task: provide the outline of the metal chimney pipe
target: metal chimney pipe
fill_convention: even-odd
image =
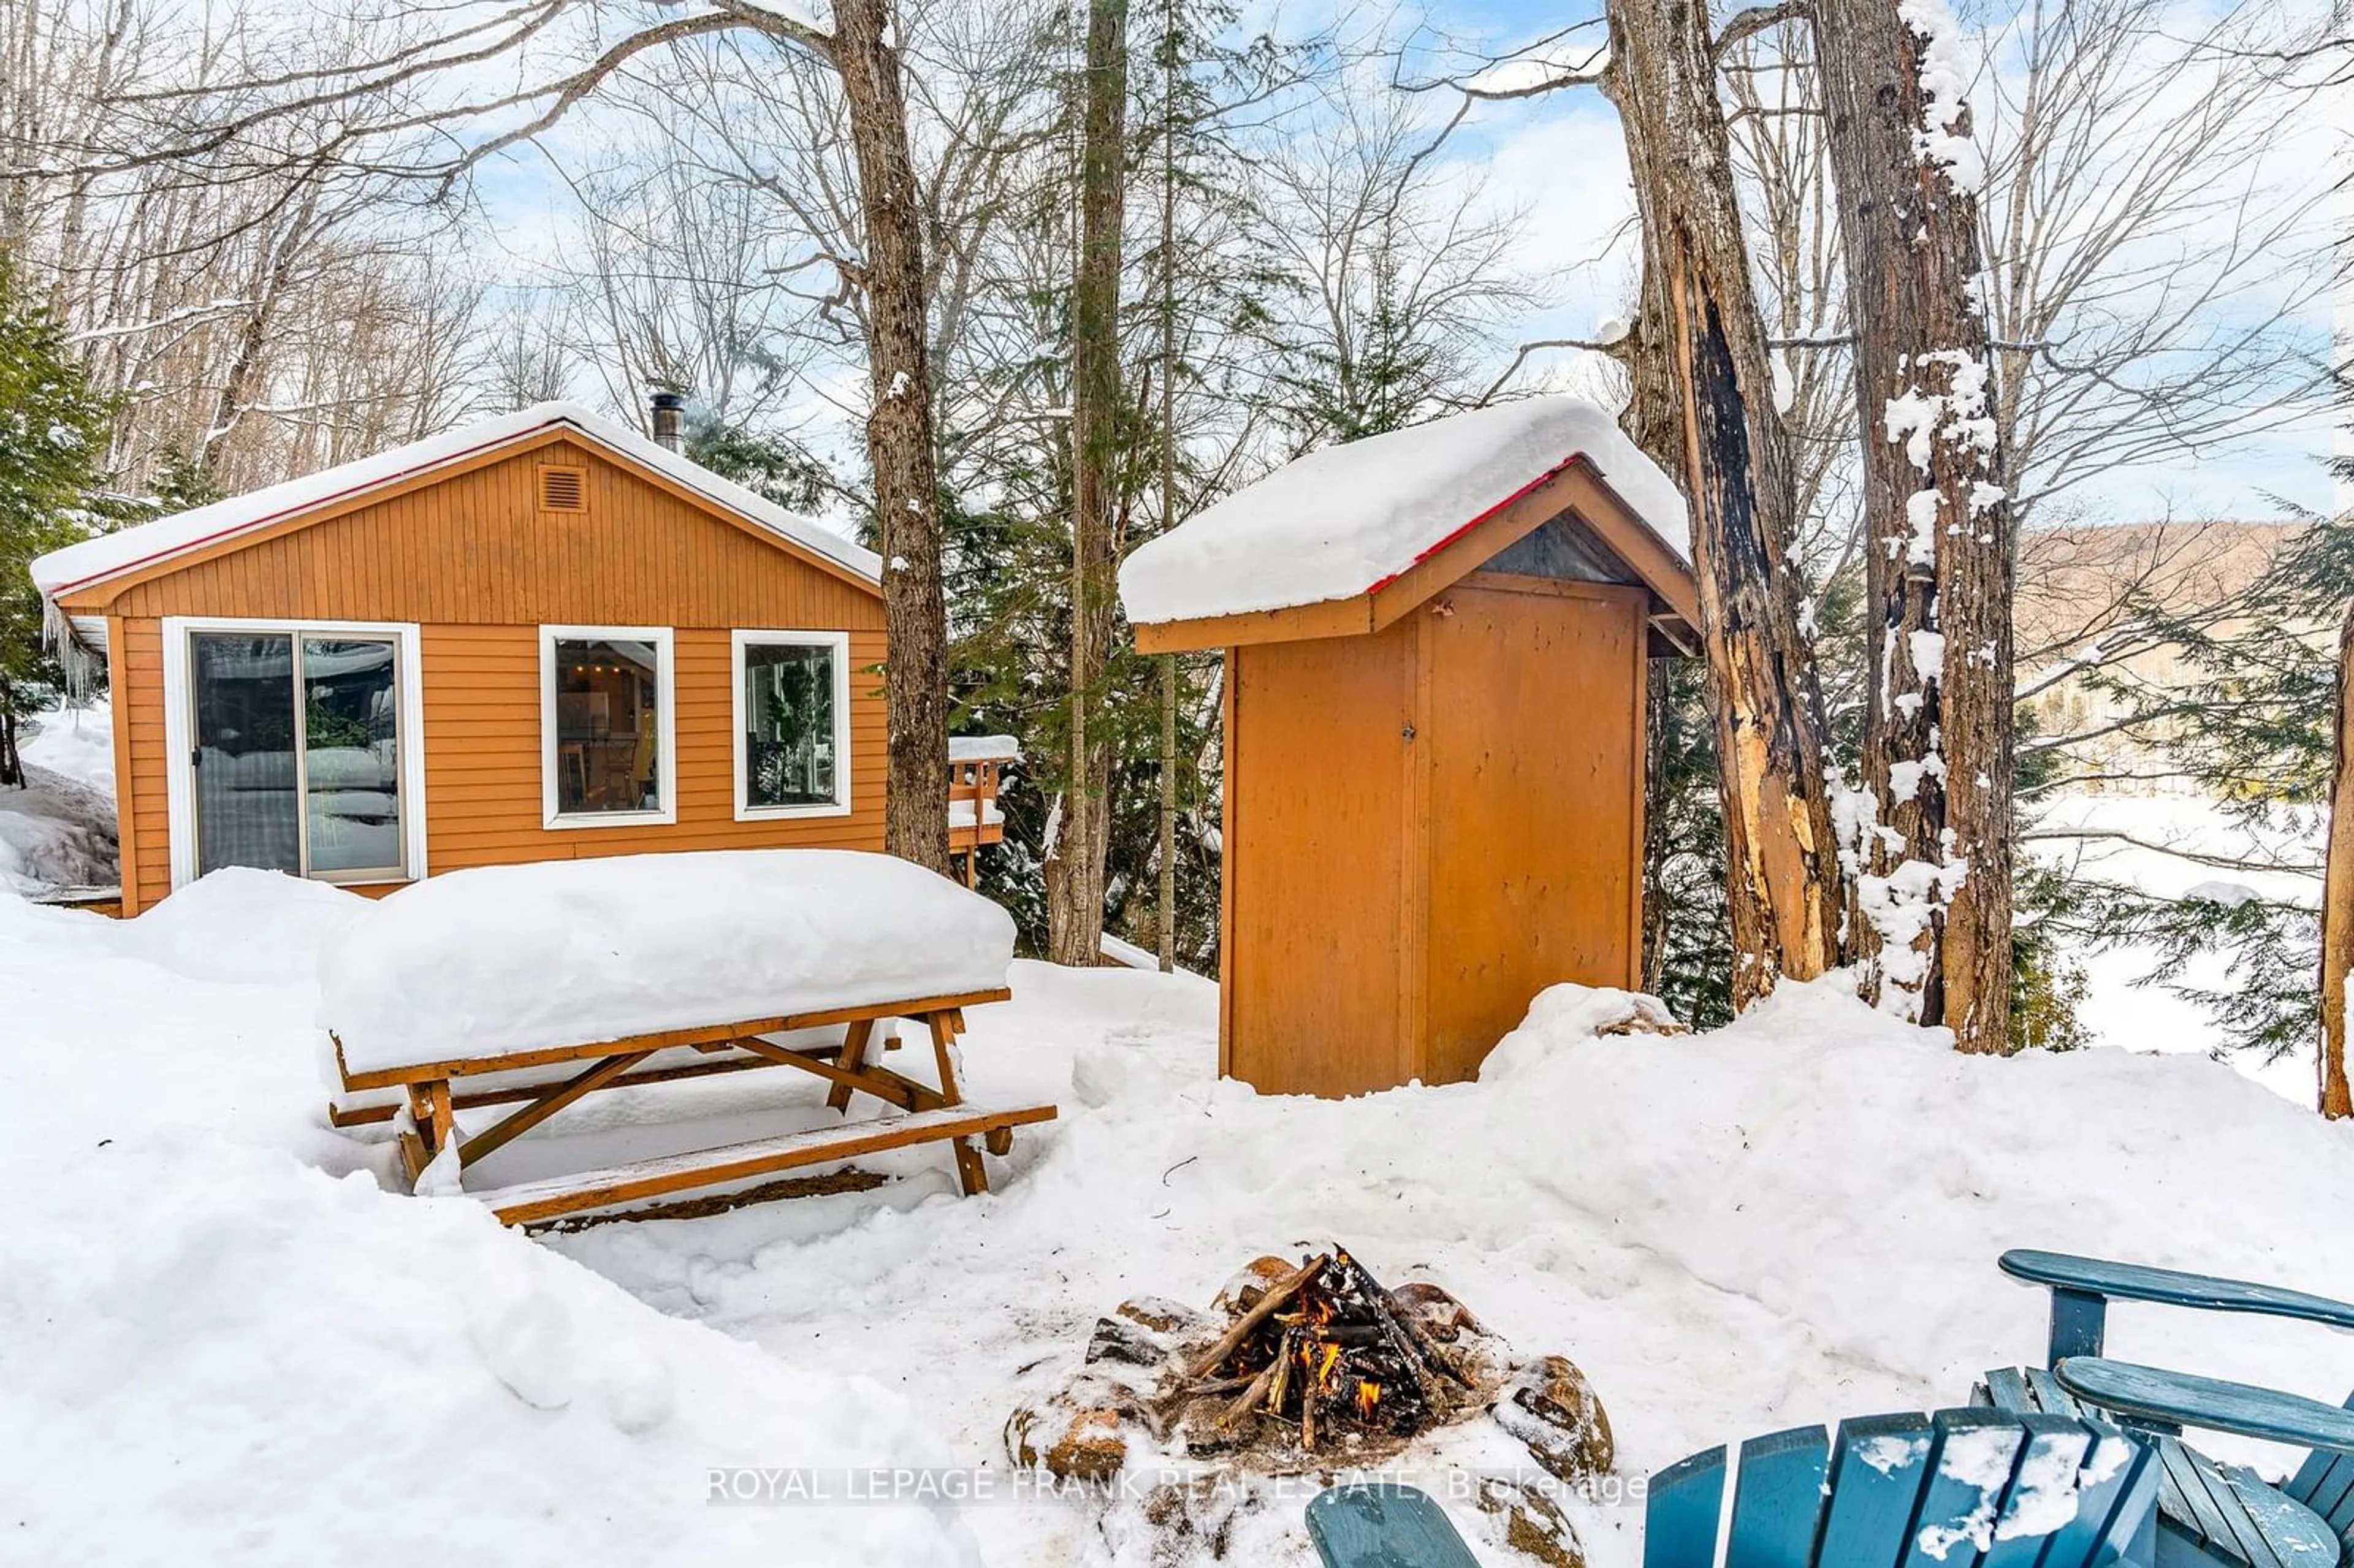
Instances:
[[[684,441],[684,410],[686,399],[683,393],[673,390],[656,390],[651,397],[651,420],[652,438],[658,444],[674,452],[683,451]]]

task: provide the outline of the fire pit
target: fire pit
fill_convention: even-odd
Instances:
[[[1362,1459],[1367,1440],[1405,1439],[1490,1402],[1497,1367],[1480,1341],[1486,1339],[1468,1312],[1437,1287],[1422,1287],[1413,1306],[1394,1296],[1344,1248],[1334,1247],[1267,1284],[1214,1342],[1191,1361],[1168,1393],[1182,1403],[1179,1422],[1193,1447],[1227,1448],[1226,1434],[1295,1449],[1300,1458],[1346,1449],[1351,1459]],[[1198,1402],[1219,1400],[1214,1414]]]
[[[1017,1465],[1082,1483],[1128,1483],[1133,1471],[1182,1476],[1188,1486],[1254,1477],[1327,1476],[1390,1464],[1418,1441],[1448,1439],[1451,1452],[1492,1454],[1498,1427],[1511,1454],[1522,1454],[1560,1481],[1582,1486],[1609,1473],[1615,1456],[1607,1417],[1577,1367],[1557,1355],[1522,1361],[1445,1287],[1423,1278],[1387,1287],[1354,1253],[1335,1244],[1296,1259],[1261,1256],[1229,1281],[1206,1313],[1157,1298],[1129,1301],[1098,1321],[1078,1361],[1025,1369],[1041,1386],[1006,1422],[1006,1454]],[[1575,1535],[1552,1501],[1522,1485],[1481,1485],[1479,1506],[1499,1516],[1500,1542],[1555,1563],[1576,1560]],[[1189,1511],[1172,1505],[1144,1511],[1157,1527]]]

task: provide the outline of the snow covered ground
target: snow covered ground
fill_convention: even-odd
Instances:
[[[2196,894],[2223,903],[2252,895],[2317,907],[2326,819],[2317,809],[2279,808],[2253,826],[2208,799],[2185,795],[2135,796],[2062,796],[2049,803],[2028,851],[2069,873],[2175,899]],[[2100,1043],[2133,1051],[2210,1053],[2222,1038],[2206,1012],[2163,983],[2147,983],[2157,955],[2145,946],[2130,945],[2081,955],[2091,991],[2084,1014]],[[2316,1061],[2310,1049],[2268,1063],[2244,1053],[2231,1058],[2234,1067],[2297,1104],[2311,1105],[2316,1092]],[[2225,955],[2208,954],[2192,960],[2181,982],[2202,990],[2230,991],[2232,968]]]
[[[1437,1278],[1521,1349],[1575,1359],[1606,1404],[1629,1475],[1725,1438],[1847,1414],[1960,1402],[1978,1371],[2036,1353],[2044,1302],[1993,1268],[2005,1245],[2069,1247],[2354,1293],[2354,1260],[2323,1247],[2354,1187],[2354,1137],[2203,1057],[2104,1052],[1966,1060],[1825,987],[1794,988],[1712,1036],[1594,1038],[1552,1006],[1503,1047],[1488,1082],[1332,1102],[1261,1097],[1214,1077],[1214,992],[1192,978],[1016,965],[1013,1001],[972,1012],[964,1063],[976,1096],[1058,1098],[1064,1118],[1022,1135],[986,1199],[959,1200],[938,1150],[882,1157],[890,1185],[695,1219],[603,1225],[536,1241],[500,1230],[467,1201],[390,1195],[386,1145],[329,1128],[314,1066],[313,962],[352,913],[351,895],[256,872],[211,878],[129,924],[0,899],[0,1174],[12,1196],[0,1255],[0,1453],[9,1456],[8,1552],[30,1562],[313,1561],[323,1539],[347,1563],[405,1561],[436,1537],[505,1561],[1050,1564],[1157,1560],[1135,1533],[1106,1534],[1096,1502],[1034,1496],[963,1506],[706,1503],[712,1467],[988,1467],[1002,1471],[1001,1425],[1039,1363],[1072,1351],[1099,1314],[1140,1293],[1204,1302],[1249,1257],[1337,1237],[1387,1277]],[[2113,1328],[2119,1352],[2338,1397],[2354,1382],[2354,1341],[2306,1330],[2121,1308]],[[658,1107],[720,1127],[806,1110],[823,1089],[762,1074],[610,1097],[568,1140],[585,1157]],[[1244,1520],[1228,1559],[1287,1568],[1312,1562],[1295,1502]],[[1636,1561],[1639,1508],[1595,1502],[1574,1512],[1595,1568]],[[1406,1457],[1426,1479],[1489,1457],[1468,1428]]]
[[[103,697],[85,710],[47,713],[29,722],[19,745],[29,779],[27,789],[0,789],[0,887],[23,892],[62,885],[111,885],[116,881],[113,754],[110,708]]]

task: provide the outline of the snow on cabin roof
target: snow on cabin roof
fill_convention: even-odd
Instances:
[[[68,592],[273,524],[331,502],[449,465],[561,424],[586,440],[663,474],[714,503],[873,582],[880,582],[880,557],[810,519],[796,514],[577,403],[549,402],[467,425],[430,438],[228,499],[74,544],[34,559],[29,572],[44,597],[52,600]]]
[[[1370,593],[1516,496],[1582,455],[1678,559],[1690,563],[1686,502],[1666,473],[1637,449],[1603,408],[1579,398],[1549,395],[1469,412],[1310,452],[1221,501],[1130,554],[1119,571],[1122,602],[1132,623],[1155,624],[1348,599]]]

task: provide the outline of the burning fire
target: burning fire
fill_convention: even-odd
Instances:
[[[1473,1385],[1437,1341],[1360,1263],[1336,1247],[1268,1284],[1224,1337],[1188,1369],[1194,1389],[1230,1397],[1216,1420],[1223,1428],[1257,1415],[1296,1426],[1299,1448],[1311,1453],[1334,1442],[1354,1443],[1362,1433],[1408,1435],[1448,1418]]]

